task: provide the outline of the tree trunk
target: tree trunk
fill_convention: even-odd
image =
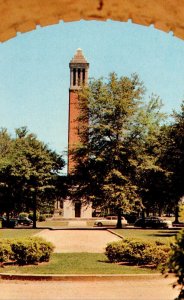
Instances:
[[[6,217],[7,225],[9,228],[10,224],[10,213],[8,209],[6,211]]]
[[[175,219],[173,223],[176,224],[180,223],[179,222],[179,209],[178,204],[175,209]]]
[[[141,213],[142,220],[143,219],[145,219],[145,210],[143,209]]]
[[[118,216],[117,222],[117,226],[115,226],[119,229],[123,228],[122,227],[121,214],[121,209],[118,209],[117,218]]]
[[[33,202],[33,228],[36,229],[36,218],[37,204],[37,193],[35,188],[35,190]]]
[[[162,215],[162,209],[163,208],[159,207],[159,217],[163,216]]]

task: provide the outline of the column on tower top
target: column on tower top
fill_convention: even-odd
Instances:
[[[70,90],[77,90],[81,88],[83,84],[84,85],[87,85],[88,79],[88,74],[89,64],[83,54],[82,50],[79,48],[78,48],[74,56],[70,62],[69,66],[70,68]]]

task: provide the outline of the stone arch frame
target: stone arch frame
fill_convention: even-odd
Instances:
[[[59,23],[60,21],[69,22],[82,20],[95,20],[104,21],[108,19],[125,22],[130,20],[134,23],[146,26],[152,25],[156,28],[166,32],[173,32],[174,36],[184,39],[184,2],[180,0],[121,0],[57,0],[1,0],[0,5],[0,14],[1,18],[0,27],[0,41],[3,42],[16,36],[17,34],[35,30],[38,25],[42,27]]]
[[[0,27],[0,42],[4,42],[12,38],[16,37],[18,33],[25,33],[34,30],[39,26],[43,27],[56,24],[61,21],[68,22],[84,20],[92,20],[105,21],[109,19],[116,21],[126,22],[129,20],[136,24],[147,26],[153,25],[155,28],[167,32],[165,33],[172,32],[177,37],[184,39],[184,4],[182,0],[110,0],[32,0],[0,0],[0,14],[1,18]]]

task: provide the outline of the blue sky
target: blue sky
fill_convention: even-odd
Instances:
[[[119,76],[124,75],[128,76],[136,71],[147,88],[147,95],[154,93],[160,96],[164,104],[164,111],[171,113],[173,109],[179,109],[181,102],[184,97],[184,41],[150,27],[145,27],[133,24],[108,21],[107,22],[82,21],[70,23],[61,23],[57,25],[41,28],[25,34],[21,34],[14,38],[0,45],[0,127],[6,127],[11,134],[16,127],[27,126],[31,132],[36,133],[39,139],[48,144],[50,148],[60,153],[67,149],[68,107],[69,72],[69,63],[77,48],[81,47],[90,65],[90,77],[107,77],[110,72],[115,71]]]

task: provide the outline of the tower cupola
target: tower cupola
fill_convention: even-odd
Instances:
[[[82,49],[78,48],[74,56],[70,62],[69,64],[70,70],[70,90],[76,90],[80,89],[83,85],[87,85],[88,81],[88,74],[89,64],[83,54]]]

